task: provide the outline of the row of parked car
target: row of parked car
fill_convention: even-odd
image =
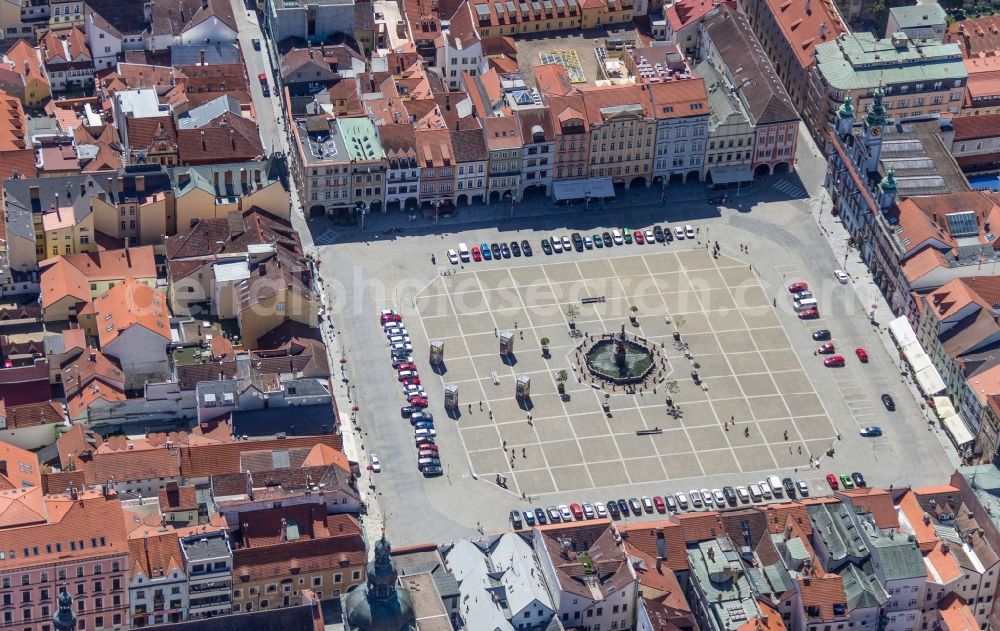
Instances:
[[[575,232],[568,236],[554,234],[547,238],[541,240],[542,251],[546,254],[569,252],[574,249],[580,251],[634,244],[650,244],[671,242],[675,239],[680,240],[696,238],[696,230],[689,223],[684,226],[665,227],[658,225],[642,230],[631,230],[624,228],[585,235]],[[483,243],[470,248],[464,243],[459,243],[457,249],[448,249],[447,255],[450,262],[454,265],[464,262],[488,260],[497,260],[523,256],[530,257],[534,254],[528,240],[506,242]]]
[[[400,315],[394,310],[388,309],[380,312],[380,323],[386,335],[390,350],[392,365],[402,389],[402,393],[407,402],[401,409],[401,415],[409,420],[413,428],[417,452],[417,467],[425,477],[437,476],[443,474],[432,415],[424,410],[430,403],[421,383],[416,364],[411,355],[412,347],[410,338]],[[377,456],[373,455],[372,467],[377,463]]]
[[[790,478],[779,479],[775,474],[764,480],[736,487],[726,486],[721,489],[704,489],[659,496],[626,499],[622,498],[592,503],[587,502],[510,511],[509,518],[515,528],[553,523],[610,517],[617,520],[625,517],[657,513],[661,514],[703,510],[719,510],[783,498],[809,497],[810,493],[808,484],[802,480],[794,481]],[[865,477],[859,472],[837,476],[831,472],[826,477],[831,489],[866,487]]]

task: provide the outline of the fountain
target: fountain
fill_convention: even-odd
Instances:
[[[624,323],[620,335],[610,334],[595,342],[586,352],[586,364],[592,375],[602,380],[616,385],[633,384],[643,382],[652,371],[655,365],[653,352],[646,346],[638,341],[629,339],[625,331]]]

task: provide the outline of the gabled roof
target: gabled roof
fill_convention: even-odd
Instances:
[[[179,36],[189,29],[207,20],[214,19],[236,33],[237,27],[231,4],[225,0],[174,0],[170,2],[161,2],[151,3],[152,10],[151,14],[153,35],[168,35]]]
[[[587,601],[601,601],[613,593],[622,589],[634,580],[631,563],[621,544],[616,539],[614,527],[608,519],[577,524],[552,524],[536,528],[537,536],[541,537],[545,550],[554,569],[559,588]]]
[[[99,338],[103,350],[123,332],[134,326],[142,327],[156,334],[167,341],[171,341],[166,296],[161,292],[135,280],[130,275],[121,283],[94,299]]]
[[[21,489],[41,486],[41,467],[37,455],[31,452],[5,442],[0,441],[0,459],[6,470],[0,472],[0,489]]]
[[[26,84],[32,80],[38,80],[48,85],[49,81],[42,62],[41,54],[38,48],[32,46],[22,39],[16,41],[6,54],[14,66],[14,70],[22,75]]]
[[[132,564],[130,575],[130,579],[134,579],[137,575],[142,575],[154,581],[175,570],[179,570],[183,576],[184,570],[184,558],[179,543],[177,531],[171,529],[166,531],[147,533],[142,537],[131,538],[128,542],[130,560]]]
[[[227,111],[197,129],[180,129],[177,133],[179,158],[182,163],[193,164],[203,164],[209,162],[240,162],[260,159],[265,153],[255,122]]]
[[[46,308],[65,297],[69,296],[84,302],[90,301],[89,283],[103,281],[121,281],[130,276],[139,279],[155,279],[157,275],[152,245],[133,248],[53,257],[42,261],[39,265],[41,276],[41,296],[42,307]]]
[[[815,47],[819,44],[833,40],[849,30],[842,20],[839,12],[831,0],[812,0],[808,3],[785,0],[766,0],[767,6],[782,32],[784,38],[799,64],[803,68],[808,68],[813,64]],[[821,35],[821,24],[825,25]]]
[[[241,461],[243,454],[247,452],[278,451],[286,451],[297,448],[311,449],[318,444],[326,445],[342,452],[342,440],[340,436],[332,435],[315,436],[291,437],[284,439],[276,439],[256,441],[243,441],[213,445],[194,445],[180,448],[179,456],[181,472],[188,479],[227,473],[237,473],[242,470]]]

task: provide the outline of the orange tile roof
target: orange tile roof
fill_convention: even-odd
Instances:
[[[654,117],[658,119],[665,119],[680,118],[688,116],[707,116],[709,111],[706,88],[703,79],[697,78],[649,84],[648,88],[654,105]]]
[[[303,467],[319,467],[333,465],[337,465],[345,471],[349,473],[351,469],[350,463],[346,455],[341,451],[325,444],[316,444],[310,451],[301,465]]]
[[[158,492],[158,499],[161,511],[186,511],[197,510],[198,506],[198,502],[195,487],[191,486],[181,486],[176,489],[161,488]]]
[[[106,499],[100,492],[86,491],[80,493],[76,501],[68,495],[45,496],[43,509],[48,516],[47,523],[4,529],[0,529],[0,550],[15,551],[14,555],[5,555],[0,561],[0,570],[8,571],[35,566],[78,562],[97,557],[106,558],[118,555],[124,556],[129,553],[120,505],[117,499]],[[71,541],[75,543],[82,541],[83,545],[70,545]],[[22,553],[26,549],[30,552],[26,555]],[[36,493],[41,494],[40,487]]]
[[[913,283],[935,269],[940,268],[949,268],[948,261],[940,251],[929,247],[902,261],[901,266],[904,274],[910,283]]]
[[[19,151],[28,147],[25,138],[27,131],[27,121],[23,107],[19,99],[0,91],[0,152]]]
[[[915,494],[911,491],[905,494],[899,501],[899,509],[913,531],[922,552],[926,553],[933,549],[936,544],[940,542],[940,538],[931,522],[925,522],[925,512],[919,503]]]
[[[288,450],[298,447],[311,448],[318,444],[327,445],[339,451],[343,448],[341,436],[331,435],[307,436],[257,441],[243,441],[210,445],[193,445],[180,448],[180,467],[186,479],[230,473],[238,473],[241,469],[240,462],[243,452],[270,450]]]
[[[928,576],[936,583],[946,584],[951,582],[963,575],[963,571],[958,562],[950,551],[950,545],[939,540],[935,545],[925,556],[926,561],[931,567],[928,571]]]
[[[38,455],[5,442],[0,442],[0,488],[7,489],[13,489],[33,487],[41,487],[41,476]]]
[[[689,567],[684,529],[675,521],[669,520],[663,520],[654,522],[621,524],[618,528],[623,539],[629,546],[641,551],[655,559],[659,553],[657,540],[662,537],[666,555],[663,560],[670,569],[677,571],[687,570]]]
[[[521,135],[519,130],[518,119],[515,115],[505,117],[488,117],[483,120],[483,125],[485,133],[487,145],[490,151],[497,150],[519,148],[522,146]]]
[[[175,569],[179,569],[183,572],[183,556],[180,546],[177,532],[173,530],[168,530],[149,534],[142,538],[136,538],[128,540],[129,557],[132,564],[130,579],[140,574],[150,578],[160,578]]]
[[[664,12],[667,21],[674,32],[702,18],[721,4],[726,4],[736,9],[736,2],[728,1],[721,3],[716,1],[696,0],[680,0],[669,5]]]
[[[782,619],[781,613],[776,609],[763,600],[758,600],[757,604],[761,611],[762,615],[753,617],[735,630],[737,631],[786,631],[787,629]]]
[[[857,489],[841,490],[834,494],[838,497],[847,498],[855,508],[860,508],[871,514],[877,526],[881,529],[898,529],[900,524],[891,494],[886,490],[869,487]]]
[[[46,231],[69,228],[77,224],[74,209],[71,207],[61,207],[49,212],[45,212],[42,216],[43,229]]]
[[[100,296],[94,299],[100,344],[103,349],[123,332],[133,326],[141,326],[169,341],[171,341],[166,296],[161,292],[137,281],[129,275],[125,280]]]
[[[945,631],[976,631],[981,628],[973,612],[960,596],[955,593],[950,593],[938,603],[937,609],[941,622],[941,629]]]
[[[847,616],[847,598],[844,590],[842,577],[833,573],[824,575],[804,576],[797,579],[799,584],[803,607],[819,607],[818,619],[826,621]],[[834,614],[833,607],[836,603],[844,605],[844,612],[839,615]]]
[[[130,276],[137,279],[155,279],[157,274],[152,245],[134,248],[118,250],[106,250],[98,252],[54,257],[42,261],[39,265],[41,273],[41,298],[43,308],[47,308],[67,296],[86,302],[91,300],[90,283],[101,281],[121,281]]]
[[[0,490],[0,530],[31,524],[40,524],[46,521],[43,489],[40,486],[36,487]]]
[[[768,7],[802,68],[809,68],[814,60],[814,49],[818,44],[836,40],[840,34],[850,32],[842,20],[839,12],[830,0],[812,0],[805,2],[798,0],[767,0]],[[824,34],[820,36],[820,24],[825,24]],[[807,5],[811,10],[806,11]]]
[[[91,54],[86,42],[86,37],[81,29],[74,27],[67,29],[47,30],[39,38],[39,47],[45,60],[46,64],[59,63],[72,63],[91,60]]]
[[[26,83],[32,80],[38,80],[46,84],[50,83],[49,82],[43,67],[39,50],[29,44],[24,40],[18,40],[7,52],[7,56],[13,64],[14,70],[20,73],[24,78]]]

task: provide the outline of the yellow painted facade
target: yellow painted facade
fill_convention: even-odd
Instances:
[[[82,220],[69,226],[47,229],[42,223],[42,214],[37,215],[36,228],[41,227],[40,231],[35,234],[42,234],[43,250],[42,255],[37,259],[40,261],[53,256],[94,252],[98,250],[94,235],[94,213],[89,213]],[[67,209],[71,214],[73,209]]]

